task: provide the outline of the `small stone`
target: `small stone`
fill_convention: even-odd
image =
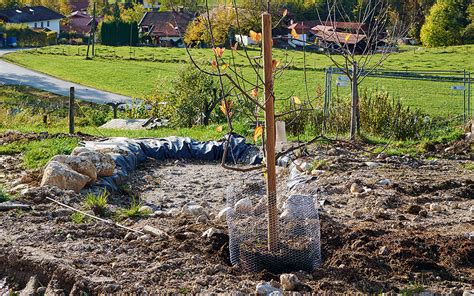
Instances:
[[[266,282],[262,282],[262,283],[257,284],[256,289],[256,294],[260,296],[265,296],[275,292],[279,294],[277,295],[283,295],[283,291],[280,289],[273,287],[270,283]]]
[[[179,215],[180,211],[179,209],[173,208],[174,209],[170,209],[167,213],[167,215],[171,217],[175,217],[175,216]]]
[[[364,192],[364,188],[359,184],[355,182],[351,185],[350,190],[350,192],[353,194],[359,194]]]
[[[154,179],[151,175],[146,175],[142,178],[145,178],[143,179],[149,183],[152,183]]]
[[[151,226],[147,225],[143,228],[143,232],[150,235],[158,237],[160,239],[165,239],[169,238],[168,234],[165,232],[161,230]]]
[[[29,280],[25,287],[19,294],[21,296],[31,296],[35,295],[36,292],[39,284],[37,279],[36,276],[32,276]],[[8,293],[4,294],[7,295],[8,295]]]
[[[372,168],[376,168],[380,166],[378,163],[374,162],[366,162],[364,163],[367,167]]]
[[[311,174],[313,176],[317,176],[315,177],[323,175],[325,172],[324,170],[315,170],[317,169],[313,170],[312,169]]]
[[[206,213],[203,207],[199,205],[197,205],[189,204],[182,207],[181,213],[188,216],[193,216],[197,217]]]
[[[226,207],[219,212],[217,216],[217,220],[220,221],[224,222],[226,221],[229,214],[232,213],[233,209],[230,207]]]
[[[442,211],[442,207],[437,203],[431,203],[429,209],[430,207],[430,211],[437,212],[438,212]]]
[[[250,213],[253,211],[253,207],[252,202],[250,199],[251,198],[244,198],[242,199],[241,199],[234,205],[234,209],[236,213]]]
[[[377,183],[377,185],[384,186],[390,186],[392,184],[391,180],[387,179],[381,179],[383,180],[379,180]]]
[[[207,222],[208,220],[207,216],[205,215],[200,215],[196,220],[197,223],[203,224]]]
[[[149,214],[153,213],[153,209],[149,206],[145,205],[143,207],[142,205],[139,209],[139,212],[145,214]]]
[[[287,291],[291,291],[295,290],[298,285],[300,285],[300,282],[298,278],[295,274],[281,274],[280,277],[280,283],[283,290]]]
[[[389,251],[387,247],[386,246],[382,246],[379,250],[378,254],[384,256],[388,255],[389,253]]]
[[[364,214],[363,213],[362,211],[358,210],[354,210],[352,213],[352,217],[357,219],[362,218]]]
[[[222,230],[214,228],[215,227],[212,227],[208,229],[204,232],[203,231],[202,237],[211,238],[214,234],[221,233],[222,233]]]

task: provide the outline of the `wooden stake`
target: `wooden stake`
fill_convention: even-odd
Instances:
[[[75,91],[74,87],[70,87],[69,106],[69,132],[70,134],[74,134],[74,109],[75,95]]]
[[[354,140],[358,131],[359,109],[358,85],[358,69],[357,64],[355,61],[352,66],[352,76],[351,95],[352,99],[351,106],[351,117],[350,136],[350,140]]]
[[[270,252],[275,252],[278,248],[278,218],[276,196],[276,180],[275,157],[275,129],[274,108],[273,85],[272,47],[272,28],[271,15],[266,12],[262,14],[263,63],[265,92],[264,94],[265,106],[265,124],[266,140],[265,144],[266,150],[267,186],[268,212],[268,248]]]

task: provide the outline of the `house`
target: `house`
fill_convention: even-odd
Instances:
[[[83,11],[87,10],[87,9],[89,5],[89,0],[69,0],[68,3],[70,7],[73,11]]]
[[[83,36],[87,35],[91,29],[93,17],[85,12],[83,11],[75,11],[68,16],[68,20],[65,24],[61,26],[61,32],[76,33]],[[95,22],[96,28],[100,18],[96,18]]]
[[[288,28],[290,32],[288,34],[288,44],[293,47],[302,46],[307,45],[307,42],[311,41],[310,40],[311,34],[312,36],[311,29],[315,26],[320,24],[320,22],[318,21],[314,21],[308,20],[310,21],[304,21],[300,22],[292,23]],[[292,33],[292,32],[296,32],[298,34],[298,38],[297,39],[293,38]]]
[[[139,23],[139,31],[142,37],[147,43],[162,46],[176,46],[183,47],[184,43],[181,37],[185,32],[188,26],[194,18],[194,14],[180,10],[182,11],[150,11],[145,13],[145,14]]]
[[[311,28],[311,31],[316,37],[320,46],[326,48],[336,49],[344,46],[345,47],[356,52],[363,52],[367,45],[367,37],[368,29],[365,24],[353,22],[340,22],[328,21]]]
[[[45,29],[59,33],[60,31],[60,19],[66,18],[63,15],[48,8],[43,6],[27,6],[22,8],[14,8],[4,9],[0,10],[0,19],[6,23],[24,24],[28,25],[31,29]]]

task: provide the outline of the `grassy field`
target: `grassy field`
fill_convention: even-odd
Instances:
[[[174,48],[139,48],[98,46],[96,59],[86,61],[84,57],[86,48],[82,46],[53,46],[35,50],[18,52],[6,55],[4,59],[54,76],[89,86],[139,98],[147,96],[154,92],[159,94],[167,91],[185,63],[189,63],[189,58],[184,49]],[[370,78],[364,82],[363,88],[372,88],[385,89],[410,106],[420,108],[425,112],[434,115],[454,116],[459,115],[463,107],[463,99],[459,92],[450,91],[451,83],[440,83]],[[474,59],[465,58],[474,55],[474,46],[460,46],[436,49],[429,49],[414,47],[404,47],[401,52],[390,56],[382,66],[387,69],[414,70],[431,70],[435,69],[452,70],[474,70]],[[276,59],[283,61],[291,61],[291,70],[286,70],[275,84],[276,95],[281,98],[289,97],[295,95],[302,97],[307,96],[304,85],[303,52],[275,49],[274,54]],[[331,62],[325,55],[314,53],[307,53],[307,78],[309,85],[309,96],[314,99],[318,89],[324,89],[324,68],[331,66]],[[242,51],[238,51],[236,62],[247,78],[253,81],[255,77]],[[192,49],[192,55],[203,64],[208,64],[212,57],[212,51],[208,49]],[[258,50],[251,50],[249,54],[253,57],[260,55]],[[340,89],[341,93],[347,93],[347,89]],[[226,52],[226,57],[230,56],[230,52]]]

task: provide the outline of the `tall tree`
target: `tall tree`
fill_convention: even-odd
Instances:
[[[465,12],[460,2],[462,1],[450,0],[438,0],[431,9],[426,21],[421,30],[420,38],[424,46],[431,47],[448,46],[461,44],[461,32],[466,23]]]

